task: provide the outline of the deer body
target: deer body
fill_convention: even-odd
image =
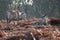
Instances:
[[[12,20],[16,20],[23,19],[27,16],[23,14],[26,14],[24,13],[23,13],[17,10],[11,10],[7,11],[7,21],[8,23],[12,21]]]

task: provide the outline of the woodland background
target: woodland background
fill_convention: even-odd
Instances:
[[[42,16],[40,15],[46,14],[50,17],[54,16],[55,17],[60,17],[60,0],[0,0],[0,19],[5,19],[6,17],[6,11],[12,9],[17,9],[21,11],[24,11],[27,15],[27,17],[38,17],[38,18]],[[16,5],[15,6],[15,4],[16,4]]]

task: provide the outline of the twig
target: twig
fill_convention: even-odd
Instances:
[[[33,39],[33,40],[37,40],[36,39],[33,34],[34,33],[30,33]]]

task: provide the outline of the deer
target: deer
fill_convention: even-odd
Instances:
[[[7,18],[6,16],[7,20],[7,24],[8,24],[12,21],[17,20],[18,21],[19,20],[26,19],[26,13],[24,12],[22,12],[18,10],[8,10],[7,13]]]
[[[40,27],[49,25],[48,20],[49,22],[49,19],[46,14],[42,16],[40,21],[33,24],[34,25],[38,27]]]

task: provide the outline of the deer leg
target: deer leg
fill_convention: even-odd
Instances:
[[[7,27],[9,27],[9,23],[12,22],[10,21],[12,20],[7,18]]]

